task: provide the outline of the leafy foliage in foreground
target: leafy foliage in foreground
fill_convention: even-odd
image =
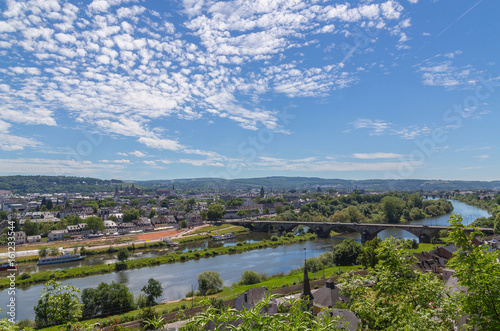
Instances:
[[[252,309],[240,311],[230,307],[218,308],[211,306],[205,311],[193,317],[181,330],[185,331],[202,330],[211,325],[215,326],[215,330],[229,329],[234,330],[257,330],[276,331],[280,330],[284,331],[305,330],[317,331],[338,330],[348,330],[343,327],[344,323],[340,318],[321,317],[317,318],[310,312],[304,309],[304,304],[302,300],[291,300],[289,306],[280,305],[278,309],[279,313],[272,315],[262,314],[261,310],[265,309],[269,304],[271,297],[267,298],[256,304]]]
[[[447,295],[447,291],[441,281],[435,274],[429,273],[423,274],[415,270],[410,265],[416,261],[408,257],[401,244],[393,240],[384,240],[376,250],[378,261],[373,270],[369,272],[368,276],[362,276],[347,274],[341,278],[342,287],[342,294],[353,299],[348,307],[363,321],[363,326],[370,330],[450,330],[455,323],[456,316],[454,312],[457,308],[455,304],[455,300]],[[366,285],[372,283],[372,287]]]
[[[472,239],[476,236],[482,236],[481,232],[477,230],[467,235],[460,215],[451,215],[450,220],[453,229],[450,233],[450,239],[460,248],[449,262],[448,266],[455,270],[455,275],[458,279],[458,284],[468,288],[468,293],[458,292],[458,299],[461,309],[461,313],[469,315],[469,324],[482,330],[498,330],[500,326],[500,263],[498,260],[498,251],[488,251],[486,245],[480,246],[473,246]]]

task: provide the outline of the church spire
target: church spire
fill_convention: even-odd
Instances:
[[[303,286],[301,295],[301,299],[306,300],[308,301],[307,306],[309,310],[312,306],[314,297],[313,296],[311,292],[310,284],[308,274],[308,270],[306,260],[306,248],[304,248],[304,269]]]

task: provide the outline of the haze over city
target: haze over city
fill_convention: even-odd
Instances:
[[[496,16],[500,9],[498,1],[350,1],[341,3],[313,1],[107,1],[7,1],[0,3],[0,103],[0,175],[25,174],[70,175],[128,179],[160,179],[206,177],[238,178],[280,175],[354,179],[397,178],[496,180],[499,152],[493,141],[499,141],[498,88],[499,23]]]

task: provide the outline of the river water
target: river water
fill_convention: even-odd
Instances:
[[[154,278],[162,283],[164,290],[163,299],[176,300],[184,297],[187,292],[191,290],[191,285],[197,286],[197,275],[204,271],[210,270],[219,272],[226,287],[240,280],[243,271],[248,270],[270,274],[281,272],[286,273],[302,265],[304,257],[304,247],[308,257],[317,256],[328,250],[346,238],[360,239],[360,235],[355,232],[329,239],[319,239],[314,241],[227,255],[223,255],[184,262],[130,270],[107,274],[90,276],[62,281],[63,284],[70,284],[81,289],[88,288],[95,288],[101,282],[109,282],[114,281],[126,284],[136,297],[149,278]],[[33,309],[39,298],[43,284],[39,284],[16,289],[16,321],[28,318],[34,320],[35,315]],[[269,234],[254,233],[228,242],[203,242],[193,243],[180,248],[182,250],[217,247],[229,245],[235,245],[237,241],[248,240],[255,241],[269,238]],[[477,218],[490,216],[488,212],[453,200],[454,209],[453,213],[459,213],[463,216],[465,224],[469,224]],[[74,262],[65,265],[45,266],[49,268],[66,268],[75,266],[108,263],[113,263],[117,260],[114,255],[96,257],[90,257],[81,262]],[[396,238],[412,239],[416,236],[398,229],[388,229],[380,232],[379,237],[384,238],[392,236]],[[447,225],[449,214],[413,222],[411,224]],[[9,296],[6,289],[0,292],[0,307],[6,311]],[[134,258],[158,255],[168,253],[165,251],[152,251],[135,255]],[[25,271],[35,271],[36,266],[27,265]],[[22,265],[19,271],[23,271]],[[5,277],[3,272],[0,276]]]

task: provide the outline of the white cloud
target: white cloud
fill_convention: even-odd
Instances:
[[[146,160],[142,162],[145,164],[151,166],[156,166],[157,164],[155,163],[157,162],[151,161]]]
[[[88,161],[80,161],[59,159],[21,158],[17,159],[0,159],[0,173],[7,174],[31,174],[62,175],[96,176],[111,175],[119,174],[126,167],[123,165],[117,165],[105,163],[95,163]]]
[[[169,139],[161,139],[153,138],[141,137],[138,141],[143,144],[147,146],[152,148],[166,150],[177,151],[185,147],[177,142],[177,141]]]
[[[403,16],[403,7],[394,1],[353,5],[327,5],[318,2],[313,5],[297,1],[282,1],[262,2],[237,0],[230,2],[222,2],[187,0],[181,3],[188,18],[176,27],[167,17],[143,6],[120,0],[94,0],[84,9],[66,2],[49,0],[26,3],[8,2],[0,26],[0,44],[14,64],[10,69],[0,72],[0,86],[1,119],[14,123],[56,125],[56,119],[70,117],[79,124],[98,129],[107,134],[134,137],[147,147],[181,153],[207,156],[210,162],[217,163],[224,158],[216,153],[184,145],[170,133],[166,139],[162,134],[170,119],[213,121],[218,116],[246,129],[255,130],[264,127],[277,132],[289,132],[279,124],[277,111],[265,109],[258,101],[274,93],[290,97],[324,97],[333,91],[354,85],[358,81],[357,72],[345,65],[327,64],[310,65],[289,55],[301,48],[314,51],[320,44],[315,35],[328,32],[341,44],[349,35],[340,33],[362,24],[392,33],[391,29],[401,29],[410,26],[409,18]],[[376,121],[368,125],[375,134],[386,131],[382,124]],[[23,59],[16,53],[24,48]],[[341,51],[335,47],[330,54]]]
[[[382,171],[397,170],[400,166],[400,162],[343,162],[332,160],[329,158],[321,158],[313,157],[302,159],[294,159],[296,160],[264,157],[260,157],[261,162],[255,162],[249,165],[249,168],[253,170],[273,170],[282,171],[311,172],[317,172],[332,171],[336,172],[355,171]]]
[[[9,151],[14,151],[23,150],[27,147],[33,148],[43,145],[38,141],[34,139],[17,136],[10,134],[9,131],[11,124],[4,121],[0,120],[0,150]]]
[[[472,88],[477,84],[478,78],[482,73],[482,72],[475,69],[470,65],[460,67],[453,65],[453,59],[458,55],[462,53],[461,51],[456,51],[454,52],[436,56],[430,59],[428,59],[418,66],[418,72],[422,73],[422,80],[424,85],[433,86],[441,86],[449,89],[458,88]],[[444,56],[445,60],[442,59]]]
[[[130,152],[130,156],[131,155],[138,157],[142,157],[141,158],[146,156],[148,155],[140,151],[136,150],[132,152]]]
[[[381,120],[359,119],[352,123],[352,124],[355,129],[367,129],[371,130],[370,135],[378,135],[382,134],[388,130],[391,126],[392,124]]]
[[[377,153],[354,153],[353,156],[354,158],[363,159],[389,159],[402,158],[403,156],[402,154],[392,153],[387,153],[379,152]]]

